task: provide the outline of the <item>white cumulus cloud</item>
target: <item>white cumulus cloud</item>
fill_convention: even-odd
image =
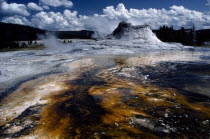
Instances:
[[[73,5],[73,3],[71,1],[67,0],[39,0],[40,3],[46,5],[54,7],[58,7],[62,6],[67,7],[72,7]]]
[[[45,29],[54,30],[78,30],[83,29],[83,25],[81,19],[83,18],[79,19],[77,16],[77,12],[76,11],[72,12],[68,10],[66,10],[62,13],[58,12],[40,12],[33,16],[31,20],[32,24],[37,27]]]
[[[28,16],[31,14],[27,11],[27,7],[23,4],[11,3],[9,4],[5,1],[1,0],[0,3],[0,13],[6,15],[17,15]]]
[[[148,24],[154,29],[156,29],[163,25],[173,26],[176,28],[184,27],[187,28],[191,28],[194,22],[197,29],[210,28],[210,14],[188,9],[182,6],[171,6],[169,10],[164,9],[157,9],[153,8],[145,9],[132,9],[134,8],[127,9],[122,3],[117,5],[117,7],[111,6],[105,7],[102,14],[96,14],[88,16],[82,15],[78,15],[77,11],[64,10],[63,12],[41,11],[34,15],[30,15],[29,21],[27,21],[23,18],[18,19],[18,18],[13,16],[11,17],[5,17],[3,21],[27,24],[27,22],[34,26],[37,27],[50,30],[73,30],[88,29],[100,32],[104,34],[111,33],[118,25],[122,21],[126,21],[136,25]],[[59,0],[52,0],[54,1],[61,1]],[[45,0],[50,2],[51,0]],[[48,5],[42,5],[43,7]],[[62,1],[68,1],[64,0]]]
[[[24,25],[31,25],[30,21],[28,21],[25,17],[19,16],[11,16],[9,17],[3,18],[2,22],[8,23],[12,23]]]
[[[31,2],[27,4],[27,7],[31,10],[38,11],[42,11],[44,9],[36,4],[36,3]]]
[[[49,10],[50,9],[49,6],[45,5],[41,6],[44,8],[42,9]]]
[[[154,30],[155,29],[159,28],[159,26],[166,25],[172,26],[172,25],[176,28],[183,27],[181,26],[188,28],[192,27],[192,25],[194,22],[197,28],[203,28],[205,24],[206,25],[210,27],[210,15],[197,11],[187,9],[182,6],[171,6],[169,10],[163,9],[156,9],[152,8],[148,9],[126,9],[124,5],[121,2],[116,8],[112,6],[109,6],[104,9],[103,10],[103,14],[99,15],[97,14],[88,17],[84,24],[92,29],[97,30],[104,33],[109,33],[114,30],[117,26],[119,22],[124,21],[130,22],[135,25],[147,24],[151,26]]]

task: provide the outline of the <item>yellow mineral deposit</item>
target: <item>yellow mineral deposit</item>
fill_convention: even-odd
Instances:
[[[34,80],[33,80],[23,84],[15,91],[9,95],[4,99],[1,101],[0,110],[1,110],[0,113],[0,125],[3,125],[8,122],[15,118],[28,108],[31,106],[41,104],[47,104],[48,102],[45,98],[47,97],[45,96],[51,95],[58,92],[67,90],[68,88],[65,84],[64,80],[61,79],[56,77],[61,75],[54,75],[56,76],[42,77],[38,79]]]
[[[160,107],[158,106],[169,107],[178,104],[187,109],[200,112],[201,117],[210,118],[210,108],[205,107],[203,103],[191,103],[180,93],[174,90],[151,85],[144,86],[138,83],[117,77],[114,73],[110,73],[110,69],[104,69],[94,75],[105,83],[101,85],[92,85],[88,87],[87,93],[98,100],[96,104],[106,111],[105,115],[101,115],[101,120],[98,124],[88,127],[77,126],[76,130],[72,118],[72,113],[68,111],[72,104],[66,102],[76,96],[70,92],[82,87],[82,85],[71,84],[74,79],[83,79],[80,75],[85,72],[99,66],[94,64],[94,60],[90,58],[86,59],[83,59],[67,64],[71,69],[75,69],[71,73],[52,75],[27,82],[23,84],[15,91],[2,100],[0,108],[0,117],[1,121],[0,125],[4,125],[19,115],[24,111],[31,106],[39,104],[45,104],[40,113],[41,117],[36,128],[28,135],[19,138],[63,139],[68,138],[79,138],[85,134],[89,134],[88,131],[105,131],[100,133],[96,132],[93,136],[95,138],[99,138],[104,135],[108,137],[121,138],[131,138],[128,133],[136,134],[138,137],[147,138],[157,138],[157,136],[132,126],[129,121],[134,115],[138,115],[155,119],[159,118],[151,115],[146,111],[147,108]],[[114,61],[118,63],[115,68],[126,66],[126,62],[119,58]],[[129,61],[136,61],[137,58],[130,58]],[[84,133],[83,128],[89,130]],[[74,134],[72,134],[71,130],[75,130]],[[173,100],[173,104],[168,100]],[[88,116],[89,111],[86,111]]]

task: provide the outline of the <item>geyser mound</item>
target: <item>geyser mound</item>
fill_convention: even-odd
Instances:
[[[125,21],[121,22],[120,22],[117,28],[111,34],[107,36],[107,39],[113,39],[130,40],[137,40],[146,41],[152,43],[159,43],[161,42],[152,31],[149,25],[142,25],[134,26],[130,23],[124,22]]]

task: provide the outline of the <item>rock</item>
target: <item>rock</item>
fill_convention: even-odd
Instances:
[[[137,125],[143,127],[148,128],[146,129],[154,130],[155,128],[156,123],[158,122],[153,119],[149,117],[147,117],[140,115],[135,115],[132,119],[131,125],[132,124]]]

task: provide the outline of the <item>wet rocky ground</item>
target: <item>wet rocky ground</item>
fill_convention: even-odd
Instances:
[[[0,138],[40,138],[45,139],[58,138],[62,139],[77,138],[168,138],[204,138],[208,139],[210,136],[210,124],[209,81],[210,66],[208,63],[173,62],[159,62],[154,65],[134,64],[129,63],[129,57],[102,57],[79,60],[67,65],[73,67],[75,63],[79,64],[74,72],[68,73],[61,73],[38,78],[21,84],[18,89],[9,93],[6,98],[1,99],[0,134]],[[105,63],[109,62],[109,64],[102,64]]]

